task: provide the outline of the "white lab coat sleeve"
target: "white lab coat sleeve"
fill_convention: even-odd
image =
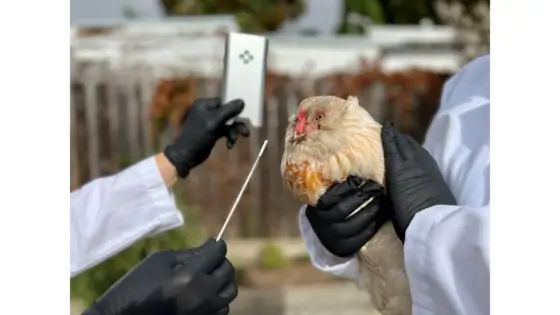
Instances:
[[[166,186],[160,174],[154,156],[138,163],[115,175],[94,180],[81,188],[71,193],[70,220],[70,247],[71,252],[70,271],[71,277],[92,267],[118,253],[143,237],[160,233],[182,225],[183,221],[183,216],[176,206],[173,196]]]
[[[486,315],[490,313],[490,282],[489,251],[490,211],[489,170],[490,166],[489,147],[489,56],[484,56],[474,60],[451,78],[445,85],[439,110],[426,136],[425,148],[429,151],[437,162],[447,183],[460,206],[437,205],[417,213],[406,231],[406,240],[404,244],[405,265],[410,285],[413,308],[412,315],[434,315],[438,314],[453,315]]]
[[[323,246],[313,230],[305,214],[305,205],[299,210],[299,225],[301,234],[306,247],[309,253],[311,262],[314,267],[324,272],[351,280],[356,280],[359,273],[359,263],[356,257],[342,258],[336,256],[332,254]]]
[[[455,206],[446,206],[440,205],[426,209],[415,216],[406,232],[406,239],[404,246],[405,265],[410,284],[411,294],[413,302],[413,315],[436,314],[459,314],[464,315],[477,314],[482,315],[489,314],[490,301],[489,236],[489,205],[481,207]]]

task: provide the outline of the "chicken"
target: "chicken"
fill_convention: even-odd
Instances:
[[[281,163],[281,173],[287,187],[296,199],[309,205],[315,206],[322,194],[332,185],[344,181],[350,176],[357,176],[365,180],[370,179],[384,185],[384,158],[380,135],[381,127],[359,103],[356,97],[350,96],[346,100],[335,96],[315,96],[303,100],[298,107],[298,113],[290,118],[285,138],[285,149]],[[411,302],[409,286],[404,267],[403,245],[395,233],[391,223],[387,222],[360,251],[357,256],[360,263],[359,287],[368,291],[374,310],[371,314],[390,315],[411,315]],[[354,213],[372,201],[372,198],[358,208]]]

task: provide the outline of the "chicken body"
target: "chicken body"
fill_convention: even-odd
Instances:
[[[384,165],[383,150],[380,137],[381,125],[373,119],[369,113],[359,105],[357,98],[351,96],[346,100],[332,96],[317,96],[304,99],[298,107],[298,113],[290,118],[285,139],[285,149],[281,164],[281,173],[290,192],[300,201],[312,206],[316,205],[320,197],[331,185],[345,181],[347,177],[354,175],[364,179],[370,179],[384,185]],[[387,222],[359,252],[360,270],[358,285],[369,292],[374,310],[371,314],[394,315],[409,315],[411,311],[411,303],[409,287],[404,267],[403,245],[396,235],[391,223]],[[355,210],[360,211],[371,199]]]

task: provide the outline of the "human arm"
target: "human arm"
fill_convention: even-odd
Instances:
[[[168,159],[163,152],[155,155],[155,162],[156,164],[162,179],[165,185],[168,189],[172,188],[178,180],[178,174],[176,169],[174,165]]]
[[[186,119],[179,137],[161,153],[143,161],[115,175],[97,179],[71,193],[70,235],[71,239],[71,277],[109,258],[144,237],[163,232],[183,224],[183,219],[169,190],[175,183],[178,177],[185,178],[190,170],[204,161],[209,155],[216,141],[222,137],[226,137],[229,149],[233,146],[239,135],[249,136],[248,128],[241,121],[227,126],[226,121],[240,113],[244,105],[242,101],[235,101],[222,105],[219,98],[198,99],[194,102]]]
[[[399,133],[391,127],[385,127],[382,136],[386,158],[388,191],[392,205],[392,217],[396,232],[404,241],[405,266],[409,280],[413,305],[413,315],[422,314],[489,314],[489,150],[484,140],[476,144],[471,139],[463,140],[462,135],[473,135],[473,132],[461,133],[467,127],[482,129],[479,113],[484,113],[484,103],[471,102],[465,107],[457,107],[450,113],[436,117],[427,137],[426,146],[432,153],[434,158],[423,148],[411,138]],[[473,117],[469,119],[458,114],[466,110]]]
[[[365,181],[353,176],[348,178],[345,182],[334,185],[325,192],[315,207],[307,206],[302,207],[299,214],[299,227],[305,244],[309,252],[312,264],[318,269],[336,276],[342,277],[352,280],[356,280],[358,275],[359,267],[356,254],[387,220],[389,215],[381,210],[382,192],[382,185],[373,181]],[[375,198],[358,212],[350,215],[370,198]]]
[[[306,206],[302,206],[299,211],[299,226],[301,235],[309,254],[312,265],[319,270],[335,276],[341,277],[355,281],[359,273],[359,266],[358,259],[354,256],[344,258],[336,256],[329,252],[322,244],[313,230],[305,213],[306,209]]]
[[[157,156],[144,160],[114,175],[94,180],[70,194],[70,257],[71,277],[88,269],[118,253],[143,237],[160,233],[174,228],[183,224],[183,218],[181,213],[177,208],[173,197],[162,177],[164,173],[169,173],[166,169],[158,167]]]
[[[490,205],[480,207],[462,206],[434,206],[417,214],[407,230],[404,245],[405,266],[409,280],[411,293],[413,301],[413,315],[420,314],[478,314],[482,315],[489,314],[490,302],[490,282],[489,219]]]
[[[413,302],[413,314],[489,314],[490,278],[489,256],[490,204],[490,192],[489,119],[490,115],[489,100],[489,56],[484,56],[473,61],[450,79],[445,85],[440,109],[428,131],[424,147],[436,161],[446,183],[456,199],[458,206],[435,205],[416,214],[408,227],[404,244],[405,264],[410,283]]]

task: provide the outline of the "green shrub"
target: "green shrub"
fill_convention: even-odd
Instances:
[[[305,254],[294,259],[299,263],[311,263],[311,258],[309,254],[307,253],[305,253]]]
[[[283,252],[281,248],[278,245],[271,242],[267,242],[267,243],[263,245],[259,254],[259,267],[265,269],[278,269],[283,268],[289,266],[290,262],[288,258]]]
[[[181,227],[159,235],[142,240],[113,257],[91,269],[75,277],[71,281],[71,298],[83,301],[86,305],[90,305],[93,301],[106,291],[109,287],[140,261],[151,253],[162,250],[173,249],[187,249],[200,244],[206,239],[202,226],[197,219],[196,212],[196,208],[179,206],[184,214],[186,227]]]

